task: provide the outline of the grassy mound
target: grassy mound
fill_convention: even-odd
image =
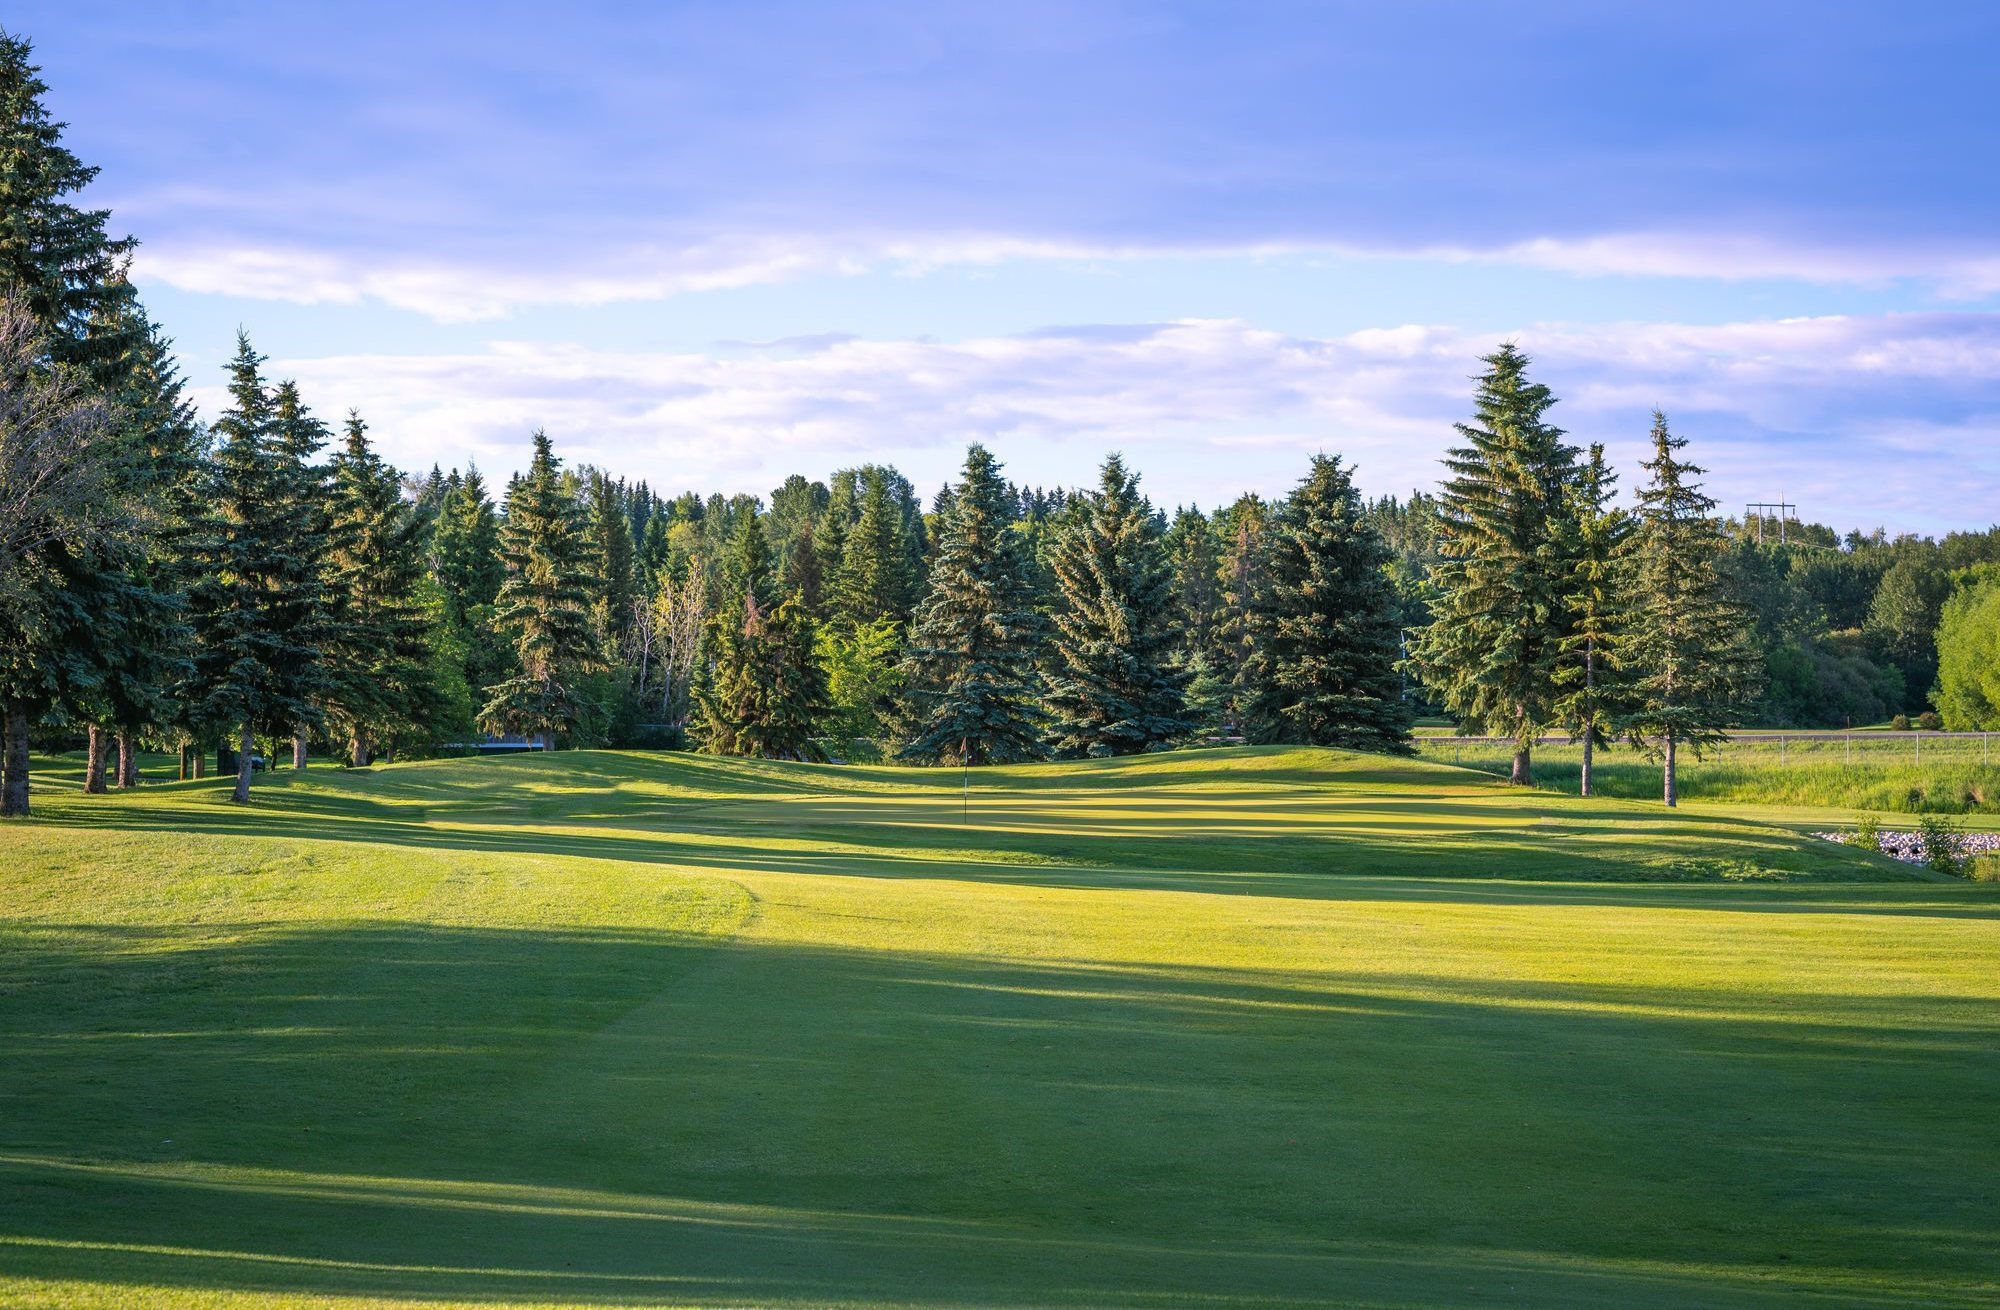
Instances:
[[[1881,861],[1751,823],[1505,789],[1465,770],[1325,753],[1269,750],[973,773],[968,799],[956,775],[590,753],[274,775],[245,810],[205,782],[92,799],[48,788],[36,820],[0,831],[0,1303],[99,1306],[455,1305],[1760,1304],[1810,1295],[1858,1305],[1979,1304],[2000,1288],[1992,1173],[2000,1163],[2000,888],[1924,881]]]

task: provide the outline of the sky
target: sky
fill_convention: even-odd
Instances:
[[[789,4],[222,3],[14,0],[4,23],[33,42],[69,145],[102,172],[86,197],[141,240],[134,275],[211,418],[239,327],[323,417],[359,409],[388,459],[408,470],[476,461],[492,477],[522,466],[537,427],[564,457],[679,490],[767,493],[786,476],[885,460],[934,490],[981,440],[1023,484],[1082,485],[1118,449],[1162,506],[1285,492],[1316,452],[1341,454],[1370,495],[1432,487],[1484,354],[1515,340],[1562,401],[1551,415],[1580,443],[1604,441],[1631,491],[1654,407],[1665,410],[1725,512],[1780,497],[1833,526],[1936,532],[2000,521],[2000,101],[1990,90],[2000,4],[1365,3]]]

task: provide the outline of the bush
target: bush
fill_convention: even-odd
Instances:
[[[1851,845],[1863,850],[1880,853],[1882,849],[1880,836],[1879,821],[1875,815],[1863,813],[1857,820],[1853,831]]]
[[[1942,722],[1938,714],[1934,711],[1926,710],[1918,717],[1917,726],[1924,731],[1939,731],[1942,727]]]
[[[1927,815],[1921,818],[1919,828],[1925,864],[1935,871],[1960,877],[1966,872],[1962,849],[1961,827],[1955,820],[1937,815]]]
[[[1973,881],[1984,882],[2000,882],[2000,854],[1985,854],[1968,859],[1964,866],[1964,876]]]
[[[1895,731],[1909,731],[1911,727],[1910,719],[1906,714],[1898,713],[1892,717],[1890,724],[1891,729]]]

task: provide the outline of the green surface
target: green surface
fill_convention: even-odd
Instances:
[[[954,775],[586,753],[269,776],[246,811],[203,782],[82,798],[47,771],[36,820],[0,832],[0,1302],[37,1305],[552,1304],[930,1305],[1979,1305],[2000,1303],[2000,887],[1946,882],[1744,818],[1510,791],[1468,771],[1324,753],[1234,750],[973,774],[969,806]]]
[[[1730,740],[1697,758],[1684,751],[1676,774],[1683,801],[1786,806],[1910,815],[1929,813],[2000,817],[2000,734],[1925,737],[1885,736],[1860,730],[1850,733],[1795,733],[1779,739]],[[1622,744],[1598,750],[1593,783],[1600,796],[1655,801],[1662,791],[1661,766]],[[1504,742],[1455,740],[1447,735],[1422,735],[1416,743],[1421,757],[1506,777],[1512,752]],[[1560,742],[1537,745],[1533,754],[1536,786],[1574,795],[1580,779],[1580,747]]]

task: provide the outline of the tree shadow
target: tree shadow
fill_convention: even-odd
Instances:
[[[2000,1015],[1978,997],[1817,994],[1775,998],[1749,990],[1014,959],[728,941],[624,930],[552,931],[357,923],[143,929],[82,923],[9,929],[1,943],[0,1272],[155,1288],[589,1303],[1036,1305],[1754,1304],[1815,1294],[1858,1305],[1973,1305],[2000,1275],[2000,1237],[1989,1179],[2000,1164]]]

